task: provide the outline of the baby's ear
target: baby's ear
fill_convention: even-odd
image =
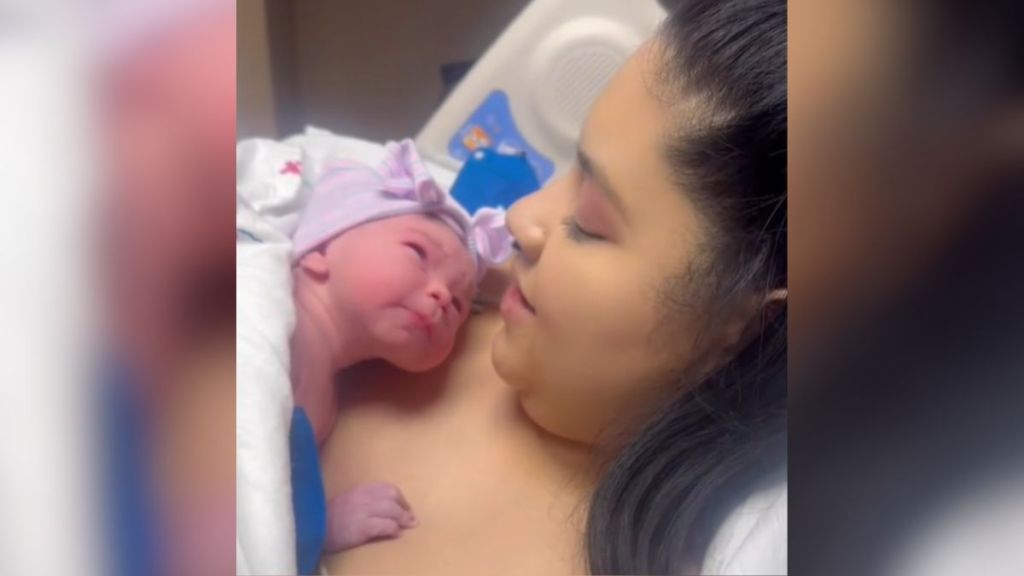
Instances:
[[[320,247],[309,252],[302,256],[299,261],[299,267],[309,276],[320,281],[326,281],[329,277],[329,269],[325,253],[324,248]]]

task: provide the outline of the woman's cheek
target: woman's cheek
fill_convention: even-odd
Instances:
[[[602,423],[609,421],[609,406],[607,400],[594,392],[596,383],[586,377],[559,376],[567,373],[557,370],[551,370],[539,384],[521,392],[521,400],[524,410],[534,422],[553,435],[577,442],[592,443],[599,440]]]
[[[652,296],[641,291],[622,289],[621,277],[595,278],[588,287],[574,292],[575,298],[567,298],[558,310],[557,321],[553,320],[545,332],[545,345],[536,350],[544,355],[544,390],[547,415],[576,439],[582,441],[595,439],[600,432],[626,419],[648,404],[648,392],[641,386],[659,373],[664,359],[647,345],[651,332],[655,329],[656,315],[649,306]],[[623,275],[634,273],[623,265]],[[568,413],[560,418],[555,411]]]
[[[610,335],[614,336],[618,331],[618,325],[623,319],[622,302],[615,288],[617,283],[615,275],[604,272],[599,264],[613,266],[612,262],[587,265],[585,255],[573,261],[565,260],[565,266],[558,270],[554,270],[551,279],[544,278],[539,283],[543,288],[535,305],[538,311],[538,319],[551,340],[548,350],[559,355],[577,350],[591,356],[584,365],[600,361],[604,353],[609,352],[605,347]]]

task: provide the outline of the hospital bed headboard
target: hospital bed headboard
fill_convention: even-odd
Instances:
[[[578,134],[590,106],[608,80],[642,42],[651,36],[666,13],[656,0],[533,0],[482,56],[417,135],[416,144],[424,157],[456,171],[477,147],[491,147],[501,151],[524,152],[541,183],[572,163]]]

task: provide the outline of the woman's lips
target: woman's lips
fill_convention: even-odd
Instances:
[[[536,311],[526,298],[518,284],[512,284],[505,293],[500,304],[500,309],[502,314],[507,320],[527,316],[532,316],[536,314]]]

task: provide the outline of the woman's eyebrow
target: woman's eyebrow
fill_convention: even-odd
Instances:
[[[628,215],[621,195],[616,192],[605,172],[600,166],[595,164],[589,155],[583,151],[582,147],[577,147],[577,161],[581,170],[587,175],[597,181],[599,190],[602,194],[616,209],[624,218]]]

